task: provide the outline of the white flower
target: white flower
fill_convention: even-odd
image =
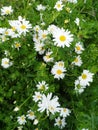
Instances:
[[[81,86],[80,83],[81,82],[77,79],[76,81],[75,79],[75,89],[76,93],[77,93],[81,94],[84,90],[86,87],[85,86]]]
[[[91,81],[92,83],[93,81],[93,76],[94,74],[90,72],[88,71],[90,70],[83,70],[83,74],[82,72],[81,76],[79,76],[80,85],[83,86],[89,86]]]
[[[75,22],[77,26],[79,26],[80,20],[79,18],[76,18],[74,22]]]
[[[3,58],[1,62],[1,66],[4,68],[8,68],[12,65],[12,61],[11,63],[10,60],[7,58]]]
[[[19,126],[18,129],[18,130],[22,130],[23,126]]]
[[[34,101],[36,102],[40,100],[41,100],[42,96],[43,95],[39,92],[35,92],[35,95],[32,96]]]
[[[80,55],[79,56],[78,55],[72,63],[73,64],[77,66],[81,66],[82,65],[82,61]]]
[[[75,47],[75,51],[77,54],[81,54],[84,49],[82,46],[83,45],[79,42],[77,43],[76,43]]]
[[[77,1],[78,0],[66,0],[71,3],[75,3],[76,5]]]
[[[36,86],[39,90],[47,90],[48,88],[48,83],[47,85],[45,81],[41,81],[43,82],[39,82]]]
[[[60,111],[60,116],[65,117],[69,116],[71,111],[67,108],[61,108]]]
[[[17,28],[18,33],[20,34],[24,34],[25,36],[26,32],[29,32],[29,29],[33,28],[32,27],[32,25],[28,22],[30,21],[27,21],[20,16],[18,18],[19,22],[16,28]]]
[[[45,51],[44,46],[46,46],[42,43],[35,43],[34,46],[35,50],[41,55],[44,54]]]
[[[54,7],[57,11],[61,11],[62,10],[64,5],[63,6],[62,1],[57,1]]]
[[[19,111],[19,107],[15,107],[14,110],[15,112]]]
[[[17,116],[18,120],[17,120],[20,125],[25,125],[26,121],[26,119],[25,115],[23,115],[18,117]]]
[[[35,119],[33,123],[35,125],[37,125],[39,121],[37,120],[39,119]]]
[[[37,6],[36,10],[41,11],[42,10],[43,11],[47,8],[41,4],[37,5]]]
[[[29,114],[25,115],[29,118],[27,119],[34,120],[35,118],[35,116],[33,111],[29,110],[27,113]]]
[[[39,38],[39,39],[43,41],[47,39],[48,31],[46,30],[39,30],[38,34]]]
[[[59,81],[59,79],[63,79],[65,75],[66,70],[67,69],[61,66],[59,66],[55,64],[52,69],[51,72],[54,76],[55,79],[56,77]]]
[[[43,112],[46,110],[47,115],[49,116],[49,112],[51,112],[52,114],[55,114],[56,112],[59,112],[59,108],[58,107],[60,106],[59,102],[58,102],[58,97],[56,96],[52,98],[52,93],[48,94],[47,96],[45,95],[43,93],[41,101],[38,103],[38,107],[39,107],[38,111]],[[52,98],[52,99],[51,98]]]
[[[1,8],[1,15],[9,15],[13,13],[13,10],[11,6],[7,6],[9,7],[5,6]]]
[[[59,62],[55,62],[55,66],[62,67],[64,67],[64,62],[62,61],[57,61]]]
[[[53,52],[52,51],[48,51],[47,53],[46,51],[46,54],[43,58],[43,59],[46,63],[49,62],[53,62],[53,59],[55,58],[51,57],[51,55]]]
[[[14,47],[19,50],[19,49],[21,46],[21,44],[19,42],[15,42]]]
[[[65,126],[66,125],[65,118],[62,118],[62,119],[59,117],[55,119],[55,123],[54,126],[57,126],[61,129],[63,129]]]
[[[34,26],[33,30],[36,32],[38,32],[40,30],[40,26],[39,25],[35,25],[37,26]]]
[[[49,25],[48,29],[47,27],[48,32],[52,34],[56,31],[58,27],[52,24],[53,25]]]
[[[53,33],[53,36],[54,40],[53,38],[54,44],[55,45],[57,45],[59,47],[63,47],[64,49],[65,46],[70,47],[70,45],[73,40],[73,35],[69,33],[71,32],[67,30],[65,31],[62,27],[62,29],[57,28],[59,29],[55,30],[57,31]]]
[[[40,39],[37,33],[36,32],[33,36],[33,41],[36,43],[40,43]]]

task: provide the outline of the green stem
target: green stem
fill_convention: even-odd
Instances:
[[[18,107],[20,108],[30,99],[32,95],[31,95]]]

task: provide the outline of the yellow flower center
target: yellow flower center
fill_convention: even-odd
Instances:
[[[36,97],[39,99],[42,97],[39,95]]]
[[[53,110],[55,109],[51,106],[49,106],[49,110]]]
[[[79,50],[77,51],[81,50],[80,46],[76,46],[76,50]]]
[[[22,115],[21,120],[25,120],[25,117],[23,116]]]
[[[20,43],[16,43],[15,46],[17,48],[21,47],[20,46]]]
[[[82,79],[86,79],[87,77],[87,75],[86,74],[82,74]]]
[[[6,10],[6,14],[10,14],[10,10]]]
[[[26,26],[22,24],[21,27],[21,29],[25,30],[26,28]]]
[[[67,38],[63,35],[62,35],[59,37],[60,41],[64,42],[66,39]]]
[[[57,7],[60,8],[61,8],[61,4],[57,4]]]
[[[77,58],[73,61],[77,63],[78,62],[78,58]]]
[[[4,33],[7,35],[10,33],[7,31]]]
[[[12,30],[15,31],[17,29],[14,27],[12,27]]]
[[[61,125],[62,123],[61,119],[60,121],[59,119],[58,124]]]
[[[59,66],[63,66],[63,63],[61,62],[60,61]]]
[[[10,63],[7,61],[5,61],[4,64],[6,64],[6,65]]]
[[[57,70],[57,74],[59,75],[63,73],[62,72],[61,70]]]
[[[46,34],[44,34],[43,33],[42,38],[46,38]]]
[[[30,116],[34,116],[34,112],[30,112],[30,114],[29,112]]]
[[[46,58],[49,59],[51,57],[48,55],[46,55]]]
[[[39,87],[41,88],[39,89],[44,90],[45,88],[45,86],[43,85]]]
[[[66,112],[66,108],[64,108],[63,111]]]

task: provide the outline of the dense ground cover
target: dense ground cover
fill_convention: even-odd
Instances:
[[[98,130],[98,2],[93,0],[26,0],[0,0],[0,130],[57,130],[61,129],[66,130]]]

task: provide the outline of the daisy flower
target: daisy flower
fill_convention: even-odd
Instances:
[[[76,43],[75,47],[75,51],[77,54],[81,54],[84,49],[80,42]]]
[[[54,9],[58,10],[56,11],[61,11],[62,10],[64,5],[63,6],[62,1],[57,1],[54,7]]]
[[[57,61],[59,62],[55,62],[55,66],[62,67],[64,67],[64,62],[62,61]]]
[[[57,28],[59,29],[55,30],[57,31],[53,33],[53,36],[54,40],[53,38],[54,44],[55,45],[59,47],[63,47],[64,49],[65,46],[70,47],[70,45],[73,40],[73,35],[69,33],[71,32],[67,30],[65,31],[62,27],[62,29]]]
[[[39,38],[39,39],[43,41],[47,39],[48,31],[46,30],[39,30],[38,34]]]
[[[25,36],[26,32],[29,32],[29,28],[30,30],[32,27],[32,25],[28,22],[30,21],[27,21],[20,16],[18,18],[19,22],[16,28],[18,29],[16,30],[20,33],[18,34],[22,34],[22,32]]]
[[[29,110],[27,113],[29,114],[26,115],[28,119],[33,120],[35,119],[35,116],[33,111]]]
[[[1,8],[1,15],[9,15],[13,13],[13,10],[11,6],[5,6]]]
[[[40,39],[37,33],[36,32],[33,36],[33,41],[36,43],[40,43]]]
[[[44,112],[46,110],[47,115],[49,116],[49,112],[53,114],[56,114],[54,113],[59,112],[59,108],[58,108],[60,105],[58,101],[58,97],[56,96],[52,98],[52,93],[48,94],[47,97],[44,93],[42,96],[42,99],[41,100],[38,104],[39,109],[37,110],[41,112],[41,113]]]
[[[90,84],[88,83],[93,82],[93,76],[94,74],[90,72],[88,71],[90,70],[83,70],[83,74],[82,72],[81,76],[79,76],[80,85],[83,86],[89,86]]]
[[[83,86],[82,85],[81,87],[80,82],[77,78],[77,80],[75,80],[75,89],[76,93],[82,94],[80,93],[84,92],[84,89],[87,87]]]
[[[62,119],[59,117],[55,119],[55,120],[54,126],[58,126],[60,129],[63,129],[65,126],[66,125],[65,118],[62,118]]]
[[[52,55],[50,54],[54,53],[52,51],[48,51],[47,53],[46,51],[46,54],[43,58],[43,59],[46,63],[49,62],[53,62],[54,58],[50,56]]]
[[[4,68],[9,68],[13,63],[7,58],[3,58],[1,61],[1,66]]]
[[[21,46],[21,44],[19,42],[15,42],[14,46],[18,51]]]
[[[47,29],[50,34],[52,34],[57,30],[57,26],[56,26],[52,24],[53,25],[49,25],[49,27]]]
[[[37,31],[41,30],[39,25],[35,25],[37,26],[34,26],[33,30],[36,32],[39,32]]]
[[[82,61],[80,56],[77,56],[73,62],[71,63],[77,66],[81,66],[82,65]]]
[[[43,11],[47,8],[41,4],[40,4],[36,6],[38,7],[35,9],[39,11]]]
[[[69,116],[71,111],[67,108],[61,108],[60,111],[60,116],[65,117]]]
[[[52,69],[51,72],[54,76],[54,78],[57,78],[59,80],[64,78],[66,70],[67,69],[61,66],[59,66],[55,64]]]
[[[45,81],[41,81],[43,82],[39,82],[36,86],[38,89],[44,91],[42,90],[47,90],[48,88],[48,83],[47,85]]]
[[[41,55],[44,54],[45,51],[44,46],[46,46],[42,43],[35,43],[34,46],[35,50]]]
[[[35,92],[35,95],[32,96],[34,101],[36,102],[40,100],[41,100],[42,96],[43,95],[39,92]]]
[[[26,121],[26,119],[25,115],[23,115],[16,118],[19,120],[17,120],[20,125],[25,125]]]

